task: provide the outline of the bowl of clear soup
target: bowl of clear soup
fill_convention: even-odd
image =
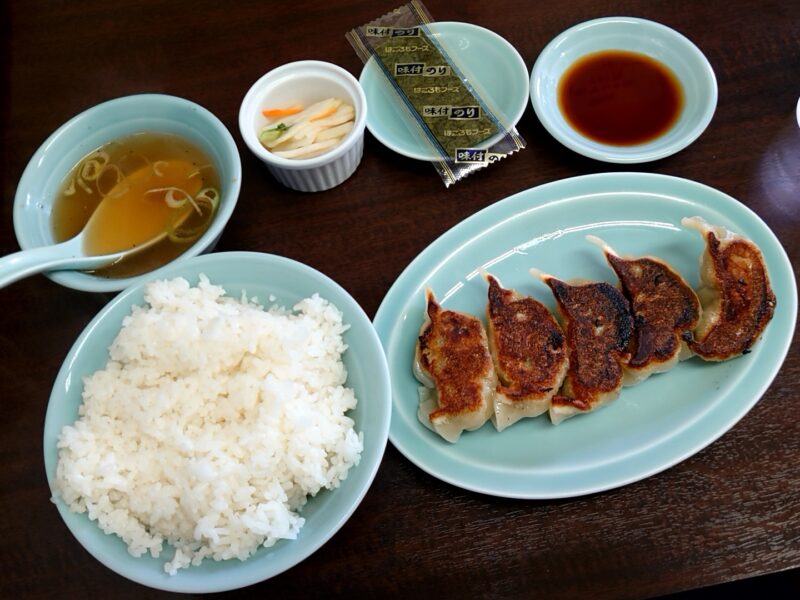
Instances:
[[[241,185],[241,162],[235,142],[223,123],[208,110],[186,99],[160,94],[145,94],[116,98],[86,110],[59,127],[35,152],[19,181],[14,204],[14,229],[22,251],[49,246],[83,235],[83,251],[90,255],[104,255],[136,248],[136,252],[88,271],[67,269],[48,271],[45,275],[59,284],[78,290],[97,292],[119,291],[145,277],[154,279],[165,265],[206,252],[214,247],[236,205]]]

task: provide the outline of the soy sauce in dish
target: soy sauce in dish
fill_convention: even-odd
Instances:
[[[684,93],[680,82],[671,70],[659,61],[640,53],[618,50],[594,52],[579,59],[565,71],[558,84],[558,98],[559,108],[569,124],[584,136],[601,143],[618,146],[630,146],[646,143],[664,134],[675,124],[684,106]]]

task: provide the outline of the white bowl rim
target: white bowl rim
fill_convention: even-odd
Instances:
[[[619,16],[608,16],[581,22],[565,30],[548,43],[538,56],[531,71],[530,84],[531,103],[538,118],[547,131],[558,141],[570,149],[587,157],[610,163],[633,164],[653,161],[670,156],[684,149],[696,140],[707,128],[715,112],[718,100],[718,87],[714,70],[704,53],[688,38],[673,28],[658,22],[637,17]],[[619,147],[592,141],[593,146],[601,146],[601,150],[582,143],[583,135],[578,141],[563,134],[561,128],[555,125],[541,105],[538,82],[542,76],[548,57],[569,38],[586,29],[613,23],[642,26],[681,45],[702,64],[702,74],[709,86],[710,94],[700,101],[706,106],[697,124],[686,134],[671,144],[655,150],[648,150],[649,144],[643,144],[639,153],[636,146]]]
[[[349,151],[362,135],[366,125],[367,103],[363,89],[357,79],[348,71],[334,63],[316,60],[300,60],[281,65],[267,72],[252,84],[241,103],[238,120],[241,135],[246,145],[259,159],[281,169],[296,170],[312,169],[334,161]],[[294,69],[318,69],[337,77],[352,89],[361,106],[356,112],[356,118],[353,128],[341,143],[329,151],[317,156],[305,159],[289,159],[278,156],[269,151],[258,141],[256,133],[249,122],[252,115],[252,103],[269,81]]]
[[[110,109],[119,104],[146,102],[163,102],[184,107],[201,115],[224,140],[226,154],[231,153],[233,170],[228,190],[225,194],[226,199],[208,230],[184,252],[164,265],[142,274],[124,278],[103,278],[79,271],[54,271],[43,273],[51,280],[63,286],[80,291],[100,293],[105,292],[118,292],[146,277],[157,277],[160,271],[179,261],[198,255],[211,246],[224,229],[237,203],[240,192],[242,175],[241,160],[235,141],[227,128],[216,115],[204,107],[188,99],[173,95],[157,93],[141,93],[117,97],[96,104],[71,117],[48,136],[30,158],[17,184],[12,214],[14,231],[18,244],[22,250],[38,247],[31,238],[23,225],[25,218],[23,195],[23,184],[32,177],[36,166],[57,138],[89,117],[93,112]]]
[[[799,98],[797,103],[796,110],[796,117],[798,125],[799,127],[800,125],[800,100]]]

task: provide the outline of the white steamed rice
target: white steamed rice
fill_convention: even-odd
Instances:
[[[75,512],[86,513],[106,532],[121,536],[133,556],[159,556],[166,541],[176,550],[163,569],[172,575],[180,568],[200,564],[204,558],[245,560],[261,546],[270,546],[280,539],[295,539],[305,520],[298,513],[309,495],[338,487],[351,466],[358,464],[363,444],[346,412],[356,407],[354,391],[344,386],[347,375],[341,357],[346,348],[342,335],[347,328],[338,309],[317,295],[300,301],[291,312],[275,307],[266,310],[244,296],[240,302],[224,295],[224,290],[202,276],[196,288],[183,279],[150,283],[145,290],[146,307],[135,306],[111,347],[108,365],[85,379],[79,420],[63,429],[58,439],[59,458],[53,492]]]

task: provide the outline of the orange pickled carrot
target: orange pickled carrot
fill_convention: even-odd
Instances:
[[[315,115],[310,118],[309,121],[314,121],[331,115],[335,113],[338,107],[332,107]]]
[[[270,117],[289,116],[301,112],[304,108],[300,105],[296,105],[291,107],[285,108],[279,108],[261,110],[264,117]]]

